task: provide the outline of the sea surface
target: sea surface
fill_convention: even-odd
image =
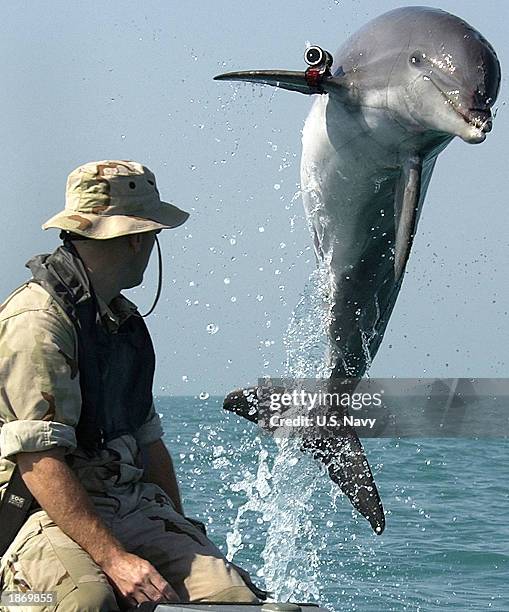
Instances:
[[[316,602],[334,611],[371,611],[486,610],[509,611],[509,442],[505,440],[447,439],[367,439],[364,443],[386,511],[386,530],[380,537],[373,534],[367,522],[357,514],[315,461],[293,448],[290,442],[277,443],[255,425],[222,410],[220,397],[159,397],[156,405],[163,418],[165,438],[175,463],[187,514],[206,522],[209,536],[231,560],[250,571],[254,581],[274,592],[277,600]]]

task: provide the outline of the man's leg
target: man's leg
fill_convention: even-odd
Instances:
[[[56,526],[44,511],[39,511],[31,516],[19,532],[0,562],[0,591],[31,591],[56,592],[57,606],[37,607],[40,612],[107,612],[119,610],[113,590],[104,574],[90,556]],[[15,612],[35,609],[17,606],[9,609]]]
[[[257,598],[237,572],[228,562],[219,549],[196,527],[175,511],[168,497],[156,485],[140,483],[135,504],[130,500],[133,511],[123,514],[111,526],[115,535],[130,552],[148,560],[174,588],[183,602],[258,602]]]

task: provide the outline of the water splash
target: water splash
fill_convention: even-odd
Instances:
[[[227,551],[226,555],[227,559],[231,561],[236,553],[243,549],[242,532],[242,524],[244,519],[244,515],[248,512],[255,512],[264,516],[264,507],[266,503],[264,499],[270,493],[271,489],[269,482],[271,475],[271,471],[267,461],[268,451],[261,447],[261,443],[258,437],[258,442],[260,446],[258,454],[258,468],[256,477],[250,473],[247,473],[242,481],[232,484],[230,489],[235,492],[243,492],[248,501],[238,508],[237,515],[233,524],[232,529],[227,535],[226,541],[227,545]]]
[[[274,440],[278,450],[271,466],[268,461],[268,452],[261,445],[258,454],[258,467],[256,476],[248,474],[240,481],[231,486],[232,491],[245,493],[247,501],[239,507],[233,526],[227,536],[228,551],[227,556],[230,560],[244,547],[242,529],[249,511],[259,515],[257,523],[266,527],[266,538],[262,558],[264,563],[257,576],[264,579],[266,589],[272,592],[277,601],[320,601],[319,585],[326,582],[320,571],[322,563],[320,551],[326,548],[325,536],[320,534],[316,523],[311,518],[317,491],[317,482],[323,475],[324,469],[301,451],[299,440],[283,438]],[[331,319],[330,294],[331,296],[329,263],[325,262],[312,272],[290,320],[284,340],[286,355],[284,377],[293,379],[316,378],[329,378],[332,368],[332,360],[329,355],[328,331]]]
[[[272,471],[272,493],[266,503],[265,516],[269,523],[265,547],[262,556],[265,563],[262,571],[268,590],[272,590],[278,600],[319,601],[320,597],[319,584],[324,583],[320,578],[320,550],[325,547],[325,542],[319,538],[317,527],[310,518],[316,491],[316,484],[322,470],[307,456],[303,455],[298,441],[285,438],[276,440],[278,448]],[[329,264],[326,260],[321,266],[312,272],[291,318],[284,340],[286,352],[284,377],[294,379],[317,378],[329,378],[332,368],[328,336],[331,319],[330,297],[331,293]]]
[[[293,313],[283,342],[286,350],[285,377],[298,378],[328,378],[332,370],[328,332],[332,317],[330,301],[330,273],[327,262],[312,272],[306,285],[303,293]]]
[[[376,313],[376,317],[372,320],[371,329],[367,330],[360,329],[362,347],[364,354],[366,362],[366,370],[369,371],[372,363],[373,358],[371,354],[370,349],[371,344],[378,334],[377,329],[377,325],[381,318],[381,311],[379,303],[378,297],[376,294],[374,297],[374,301]]]
[[[276,600],[282,601],[295,600],[304,600],[318,601],[320,597],[319,560],[320,537],[316,525],[310,518],[315,496],[315,483],[320,471],[300,450],[297,441],[285,438],[278,441],[278,452],[274,460],[271,475],[272,485],[270,495],[265,499],[263,519],[268,525],[265,547],[261,555],[265,564],[259,572],[259,576],[265,579],[266,588],[274,594]]]

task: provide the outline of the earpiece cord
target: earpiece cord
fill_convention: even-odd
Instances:
[[[157,246],[158,258],[158,270],[159,268],[158,283],[157,290],[155,299],[149,311],[141,316],[144,318],[151,314],[154,310],[159,300],[162,288],[162,279],[163,275],[162,264],[162,257],[160,245],[156,234],[155,241]]]

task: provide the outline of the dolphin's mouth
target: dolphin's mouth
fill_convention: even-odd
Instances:
[[[492,114],[490,108],[482,109],[473,108],[471,109],[466,109],[457,103],[456,99],[458,95],[458,92],[444,92],[429,76],[428,78],[431,82],[457,114],[462,117],[465,122],[476,129],[484,133],[489,133],[492,129]]]
[[[453,108],[455,112],[463,118],[466,123],[473,127],[478,129],[484,133],[489,133],[492,129],[492,114],[490,109],[465,109],[457,104],[445,92],[441,92]]]
[[[478,109],[470,109],[466,111],[454,105],[454,110],[470,125],[486,133],[490,132],[492,129],[492,115],[490,110]]]

